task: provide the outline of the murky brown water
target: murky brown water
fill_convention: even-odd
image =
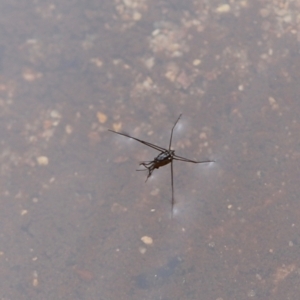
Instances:
[[[229,1],[230,5],[215,1],[209,1],[104,0],[79,2],[1,1],[0,82],[1,193],[0,278],[1,299],[140,299],[186,300],[199,299],[227,300],[238,299],[299,299],[300,260],[299,256],[300,236],[300,129],[299,116],[300,112],[299,5],[296,1]],[[174,182],[176,205],[171,219],[170,166],[160,168],[145,184],[146,172],[135,172],[140,161],[152,159],[159,153],[135,141],[107,132],[108,128],[127,132],[136,137],[167,148],[171,129],[179,113],[184,113],[174,132],[173,146],[178,155],[198,160],[213,159],[216,163],[198,165],[174,161]]]

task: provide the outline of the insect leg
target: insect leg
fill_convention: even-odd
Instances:
[[[109,129],[107,130],[117,134],[133,139],[141,143],[154,149],[162,152],[166,151],[167,150],[163,148],[148,142],[138,139],[127,134],[114,131],[114,130]]]
[[[171,214],[171,218],[173,218],[173,209],[175,201],[174,200],[174,190],[173,175],[173,159],[171,162],[171,182],[172,194],[172,198],[171,202],[172,206],[171,209],[172,207]]]
[[[175,160],[188,162],[195,163],[205,163],[214,162],[216,161],[211,161],[207,160],[203,161],[197,161],[189,159],[176,155],[174,155],[173,158]]]

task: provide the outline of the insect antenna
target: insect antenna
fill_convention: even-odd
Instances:
[[[169,145],[169,149],[168,149],[170,152],[172,141],[173,131],[176,125],[180,118],[181,118],[182,114],[180,114],[178,118],[174,124],[172,129],[171,132],[170,140]]]

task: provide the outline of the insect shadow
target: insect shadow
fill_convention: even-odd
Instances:
[[[154,170],[169,164],[171,164],[171,180],[172,196],[171,203],[172,207],[171,216],[173,216],[173,210],[175,202],[174,197],[174,191],[173,168],[173,160],[193,163],[197,164],[215,162],[209,160],[201,161],[197,161],[189,159],[179,156],[175,154],[175,150],[171,150],[173,131],[175,127],[182,115],[180,114],[173,126],[171,132],[168,149],[166,149],[148,142],[138,139],[127,134],[114,131],[109,129],[109,131],[135,140],[139,142],[160,152],[152,161],[145,161],[140,163],[139,165],[144,167],[144,169],[136,171],[149,171],[146,180],[151,176]]]

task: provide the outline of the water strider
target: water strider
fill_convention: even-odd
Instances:
[[[136,171],[143,171],[147,170],[148,174],[146,180],[146,182],[155,169],[159,169],[159,168],[171,163],[171,176],[172,198],[172,202],[171,200],[172,208],[172,215],[173,217],[174,197],[174,193],[173,170],[173,160],[195,163],[205,163],[214,162],[209,160],[203,161],[198,161],[192,160],[179,156],[175,154],[175,150],[171,150],[173,131],[180,118],[182,114],[180,114],[178,118],[174,124],[172,128],[171,133],[168,150],[166,149],[148,142],[138,139],[127,134],[114,131],[109,129],[112,132],[135,140],[139,142],[160,152],[154,159],[155,160],[142,162],[139,164],[146,169],[138,170]]]

